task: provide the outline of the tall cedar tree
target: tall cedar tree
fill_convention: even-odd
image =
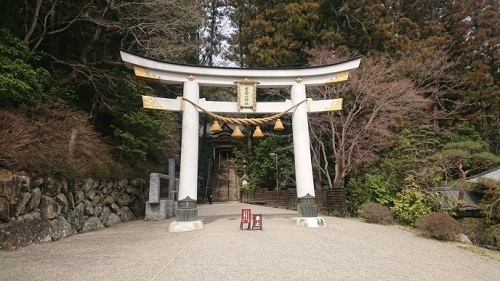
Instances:
[[[234,1],[234,11],[232,19],[236,26],[237,31],[231,43],[234,54],[231,58],[243,66],[275,67],[280,66],[304,66],[307,62],[307,57],[305,50],[309,48],[317,41],[319,33],[319,2],[310,0],[298,1],[260,0]]]

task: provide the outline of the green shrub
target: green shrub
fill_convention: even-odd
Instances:
[[[417,219],[424,215],[432,212],[432,205],[427,199],[425,195],[421,192],[417,190],[413,189],[407,189],[401,191],[394,202],[392,209],[396,217],[401,224],[404,224],[414,226]]]
[[[367,191],[368,187],[366,185],[363,180],[354,177],[349,179],[346,190],[346,203],[347,211],[351,217],[356,217],[360,215],[359,213],[361,209],[361,205],[369,201],[369,196]]]
[[[497,225],[491,225],[487,227],[482,235],[480,243],[487,248],[495,250],[500,251],[500,224],[495,224]]]
[[[480,245],[481,243],[481,239],[485,230],[487,226],[486,219],[482,218],[463,218],[457,221],[459,222],[461,229],[461,233],[465,234],[471,241],[474,245]]]
[[[490,180],[485,180],[487,181],[481,182],[481,186],[483,195],[481,202],[483,211],[489,223],[500,222],[500,181]]]
[[[0,35],[0,106],[3,107],[17,106],[28,101],[39,100],[45,97],[45,89],[51,78],[49,72],[43,68],[36,66],[39,58],[31,53],[28,47],[23,42],[23,41],[12,34],[7,30],[1,27]]]
[[[439,240],[443,240],[450,241],[455,239],[460,232],[460,226],[458,222],[453,218],[449,215],[444,213],[431,213],[423,216],[418,219],[416,223],[417,228],[423,231],[423,234],[429,237],[438,239]]]
[[[490,225],[487,218],[463,218],[458,221],[461,227],[461,232],[468,236],[473,244],[481,246],[487,248],[496,250],[500,250],[500,224]]]
[[[392,211],[387,207],[379,203],[369,202],[363,204],[360,209],[361,209],[361,217],[365,218],[367,223],[371,223],[384,224],[384,225],[393,223],[393,216]]]

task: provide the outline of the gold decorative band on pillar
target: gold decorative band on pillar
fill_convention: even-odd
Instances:
[[[307,192],[306,196],[298,198],[297,210],[298,212],[299,217],[317,217],[318,213],[317,210],[317,206],[315,202],[315,197],[314,197],[308,193]]]
[[[188,196],[184,199],[178,201],[177,216],[176,220],[180,222],[196,221],[197,219],[198,212],[197,207],[197,202]]]

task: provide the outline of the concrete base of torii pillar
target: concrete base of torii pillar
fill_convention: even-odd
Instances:
[[[203,227],[203,221],[197,220],[198,214],[197,204],[195,200],[189,198],[182,200],[178,200],[178,206],[176,216],[177,216],[176,221],[172,222],[169,227],[169,232],[183,232],[202,229]]]
[[[314,227],[322,227],[326,226],[324,219],[322,217],[318,217],[317,206],[315,202],[315,197],[308,193],[305,197],[298,198],[297,205],[298,217],[293,218],[293,224],[297,226]]]
[[[296,217],[294,218],[293,219],[293,224],[297,226],[314,227],[324,227],[327,225],[322,217]]]
[[[189,221],[185,222],[177,221],[173,221],[169,226],[169,232],[184,232],[202,229],[203,227],[203,222],[201,221]]]

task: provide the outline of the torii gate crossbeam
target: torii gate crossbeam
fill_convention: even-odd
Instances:
[[[162,82],[169,83],[183,84],[183,98],[169,99],[143,96],[143,103],[145,108],[178,111],[183,111],[181,152],[177,216],[176,221],[171,223],[170,232],[188,231],[203,228],[203,223],[197,220],[197,184],[199,111],[200,107],[213,112],[260,114],[265,113],[279,113],[294,105],[292,120],[295,168],[298,202],[297,207],[298,217],[293,219],[297,225],[312,227],[324,226],[324,220],[317,216],[310,150],[310,145],[307,113],[340,110],[342,103],[341,99],[314,101],[306,98],[306,86],[316,86],[340,82],[348,80],[349,72],[359,67],[360,59],[353,60],[337,64],[318,67],[289,69],[255,69],[210,67],[186,65],[157,61],[121,51],[121,56],[127,67],[132,68],[137,76]],[[255,81],[254,87],[291,87],[291,99],[284,102],[256,102],[251,109],[235,102],[207,101],[199,98],[199,86],[233,86],[238,81]]]

